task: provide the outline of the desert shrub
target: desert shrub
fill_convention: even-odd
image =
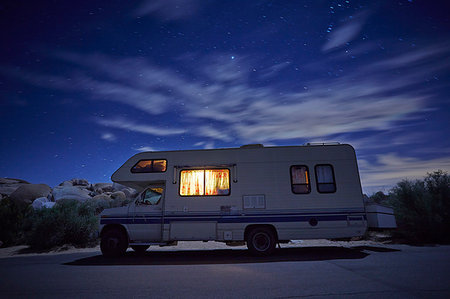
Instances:
[[[6,197],[0,201],[0,241],[2,241],[4,246],[8,246],[20,244],[23,240],[23,227],[24,221],[30,212],[31,211],[28,205],[14,203],[10,198]]]
[[[98,219],[95,215],[95,207],[89,202],[81,202],[74,200],[62,200],[57,202],[53,208],[47,209],[34,210],[31,215],[27,220],[25,238],[26,242],[31,248],[40,250],[68,244],[78,247],[82,247],[91,245],[95,243],[97,238],[96,234],[98,227]]]
[[[387,199],[388,201],[389,196],[385,194],[381,191],[378,191],[369,197],[369,200],[378,204],[381,204],[386,203]]]
[[[94,210],[95,215],[96,215],[100,214],[103,210],[111,207],[111,205],[110,200],[104,199],[90,199],[87,201],[89,204]]]
[[[431,242],[446,243],[450,242],[450,177],[446,172],[440,171],[436,171],[427,175],[423,180],[410,181],[406,180],[399,182],[391,191],[389,201],[394,209],[398,227],[397,236],[415,243],[424,243]]]

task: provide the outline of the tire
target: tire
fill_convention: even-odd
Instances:
[[[107,231],[103,234],[101,238],[101,242],[100,246],[102,254],[106,257],[118,257],[124,255],[128,247],[128,238],[126,234],[121,229],[114,228]]]
[[[149,245],[132,245],[131,247],[135,252],[139,254],[143,254],[149,247]]]
[[[247,246],[250,252],[255,255],[266,256],[270,255],[274,250],[276,246],[276,239],[275,234],[272,229],[265,227],[258,227],[253,229],[248,233],[246,241],[247,242]]]

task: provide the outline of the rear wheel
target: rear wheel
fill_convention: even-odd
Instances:
[[[114,228],[107,231],[102,235],[100,247],[103,255],[106,257],[117,257],[123,255],[126,251],[128,247],[128,239],[126,234],[122,230]]]
[[[141,254],[145,252],[149,247],[149,245],[132,245],[131,248],[137,253]]]
[[[258,227],[253,229],[248,233],[246,241],[247,242],[247,246],[251,253],[257,255],[270,255],[274,250],[276,246],[276,240],[275,233],[270,228],[264,227]]]

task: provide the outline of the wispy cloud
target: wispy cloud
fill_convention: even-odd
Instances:
[[[132,149],[138,152],[144,152],[151,151],[155,151],[155,149],[151,147],[147,146],[140,146],[142,147],[134,148]]]
[[[193,145],[197,147],[202,147],[204,149],[213,149],[214,147],[214,142],[210,141],[211,142],[200,141],[202,142],[198,142]]]
[[[178,135],[184,133],[185,131],[184,129],[168,128],[139,124],[132,121],[121,118],[111,119],[102,119],[100,118],[95,121],[99,124],[111,128],[115,128],[120,129],[147,134],[158,136]]]
[[[331,50],[342,46],[356,38],[362,29],[368,16],[368,12],[363,12],[354,16],[349,20],[345,23],[331,32],[328,36],[328,41],[322,46],[322,51],[326,52]]]
[[[285,62],[279,63],[272,66],[266,69],[263,69],[261,73],[260,77],[264,79],[270,78],[275,76],[281,71],[292,64],[290,63],[292,62],[286,61]]]
[[[157,17],[164,21],[169,21],[174,20],[185,19],[194,16],[200,8],[200,0],[144,0],[133,12],[133,16],[140,17],[150,15],[156,16]]]
[[[372,163],[365,160],[360,160],[359,163],[362,183],[367,193],[373,193],[369,191],[385,190],[390,188],[398,182],[404,179],[414,180],[423,178],[427,172],[432,172],[439,169],[449,171],[450,169],[450,157],[430,159],[421,159],[410,157],[401,156],[394,153],[388,153],[390,154],[378,155],[376,161]]]
[[[305,80],[302,85],[307,89],[286,89],[275,84],[268,86],[254,85],[251,78],[252,65],[257,58],[239,57],[232,59],[230,55],[223,53],[200,59],[192,69],[196,78],[169,68],[160,67],[142,58],[118,58],[102,55],[83,55],[71,53],[56,53],[58,58],[73,64],[76,71],[70,74],[54,75],[35,74],[13,71],[9,73],[33,84],[73,92],[81,92],[93,99],[120,103],[152,115],[165,114],[170,118],[176,118],[178,127],[169,124],[165,127],[154,126],[146,121],[142,123],[121,118],[95,120],[99,125],[136,132],[161,136],[188,133],[212,140],[229,141],[233,139],[242,143],[272,143],[278,140],[301,139],[325,139],[338,134],[376,130],[387,131],[396,126],[398,122],[417,118],[423,110],[430,108],[428,101],[434,95],[421,83],[432,72],[438,72],[447,67],[447,62],[440,62],[450,48],[446,43],[430,47],[399,53],[384,60],[372,61],[338,77]],[[276,64],[261,70],[261,74],[284,71],[287,64]],[[403,75],[399,76],[392,72],[392,68],[405,70]]]
[[[194,135],[204,140],[194,146],[207,148],[214,147],[215,142],[260,143],[271,144],[288,140],[331,140],[342,141],[352,134],[351,143],[364,149],[377,148],[386,152],[389,146],[411,144],[416,138],[398,125],[406,121],[419,119],[422,113],[433,109],[434,91],[429,90],[424,81],[448,68],[449,63],[446,59],[450,50],[450,44],[440,43],[428,47],[393,53],[387,58],[369,61],[336,77],[303,80],[301,85],[308,88],[287,89],[275,83],[268,85],[255,84],[251,76],[270,77],[273,73],[283,75],[289,64],[278,64],[258,69],[258,74],[253,74],[253,66],[258,58],[241,56],[233,58],[225,53],[197,59],[189,74],[166,67],[162,67],[142,58],[121,58],[102,55],[84,55],[72,53],[57,53],[56,57],[66,63],[72,64],[73,72],[62,74],[33,73],[22,70],[1,68],[0,71],[34,85],[76,93],[82,93],[83,97],[125,105],[154,117],[160,115],[169,120],[165,126],[145,120],[111,117],[98,118],[93,121],[109,132],[114,129],[158,136]],[[378,156],[376,160],[363,158],[361,162],[362,181],[365,188],[378,188],[391,185],[403,178],[421,177],[428,171],[439,169],[450,170],[448,158],[424,160],[392,153]],[[114,135],[103,135],[103,139],[112,141]],[[367,137],[367,132],[377,132],[375,137]],[[360,133],[360,138],[355,140],[354,132]],[[147,150],[152,148],[142,147],[133,150]],[[397,75],[399,69],[403,74]]]
[[[113,142],[117,140],[117,138],[114,134],[107,132],[108,133],[104,133],[101,135],[101,139],[111,142]]]

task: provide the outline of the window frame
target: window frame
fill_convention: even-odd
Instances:
[[[316,188],[318,193],[322,193],[327,194],[332,193],[336,193],[337,189],[337,187],[335,175],[334,168],[332,164],[316,164],[314,167],[315,176],[316,182]],[[319,166],[328,166],[332,169],[331,170],[333,181],[332,183],[319,183],[319,182],[317,174],[317,167]],[[319,189],[319,185],[322,184],[333,184],[334,188],[334,191],[320,191]]]
[[[141,159],[131,167],[130,172],[134,174],[145,173],[162,173],[166,172],[168,167],[168,163],[167,159]],[[133,170],[141,161],[151,161],[151,171],[133,171]],[[163,171],[153,171],[153,167],[154,161],[165,161],[165,170]]]
[[[290,174],[291,190],[293,194],[310,194],[311,192],[311,184],[309,168],[307,165],[291,165],[290,168],[289,172]],[[293,182],[292,171],[293,167],[305,167],[307,172],[307,179],[309,183],[307,184],[294,184]],[[294,185],[307,185],[308,189],[308,192],[300,192],[302,193],[296,192],[294,190]]]
[[[230,168],[188,168],[184,169],[179,170],[179,182],[178,195],[181,197],[213,197],[226,196],[230,196],[231,194],[231,173]],[[183,171],[192,171],[194,170],[201,170],[205,172],[205,171],[210,170],[227,170],[228,172],[229,185],[228,192],[227,194],[208,195],[202,194],[204,195],[182,195],[181,192],[182,181],[181,180],[181,175]],[[203,193],[205,193],[206,185],[206,175],[204,175],[203,182],[203,189],[204,187]]]

